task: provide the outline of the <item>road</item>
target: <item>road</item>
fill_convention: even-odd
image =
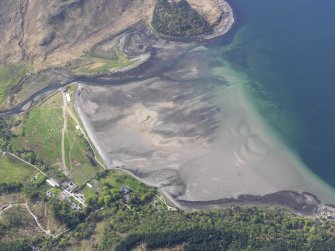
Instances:
[[[3,153],[2,157],[4,154],[8,154],[27,164],[31,166],[37,170],[42,174],[48,178],[49,179],[51,179],[51,177],[50,177],[45,173],[37,167],[26,161],[13,154],[9,152],[3,152]],[[66,191],[62,186],[61,188],[65,191],[78,202],[85,207],[86,207],[86,204],[77,199],[75,195],[73,193]]]

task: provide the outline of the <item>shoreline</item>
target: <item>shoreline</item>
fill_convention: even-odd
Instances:
[[[199,210],[204,209],[220,208],[224,208],[238,206],[271,206],[282,207],[293,211],[293,212],[308,216],[312,216],[318,214],[318,209],[322,204],[315,195],[305,192],[300,193],[293,191],[288,190],[280,191],[263,195],[242,194],[235,198],[224,198],[215,200],[205,201],[189,201],[181,200],[177,202],[185,209],[195,209]]]
[[[112,82],[122,82],[123,78],[122,77],[130,73],[131,74],[139,75],[138,73],[141,68],[155,60],[155,58],[151,55],[143,57],[143,55],[139,58],[139,62],[135,62],[129,66],[117,70],[113,70],[107,73],[96,75],[88,75],[88,76],[79,74],[75,75],[70,75],[68,80],[64,80],[60,84],[53,82],[49,85],[43,88],[38,90],[29,97],[19,102],[14,106],[4,109],[0,109],[0,117],[6,117],[14,114],[18,114],[26,111],[27,110],[21,108],[25,106],[35,97],[38,98],[39,95],[43,95],[47,91],[51,89],[54,91],[59,88],[67,86],[76,81],[84,81],[88,82],[94,78],[98,81],[108,76]],[[205,34],[192,37],[171,37],[160,34],[154,31],[150,24],[147,23],[143,20],[123,29],[115,34],[109,36],[102,40],[95,43],[88,52],[90,54],[100,45],[108,41],[110,41],[124,34],[134,32],[141,24],[146,26],[151,32],[155,36],[166,41],[179,42],[187,44],[195,41],[198,44],[210,44],[210,43],[221,39],[232,30],[236,21],[233,9],[227,0],[216,0],[221,7],[229,10],[228,25],[223,25],[223,30],[218,29],[210,34]],[[58,70],[62,70],[67,67],[54,67],[56,68],[44,69],[42,71],[48,71],[58,73]],[[225,18],[221,18],[222,23]]]
[[[212,24],[213,28],[213,31],[207,34],[204,34],[192,36],[187,36],[175,37],[166,35],[156,32],[150,24],[146,23],[146,25],[151,31],[154,35],[167,41],[181,42],[185,43],[194,42],[203,43],[205,42],[206,44],[210,42],[221,38],[231,31],[234,26],[236,22],[236,18],[232,7],[230,3],[226,0],[215,0],[218,6],[221,10],[221,15],[217,23]]]
[[[196,209],[236,205],[271,205],[285,207],[304,214],[316,214],[320,202],[333,204],[329,194],[330,190],[324,187],[322,182],[313,178],[301,165],[297,159],[281,141],[279,136],[267,124],[258,112],[247,88],[248,78],[224,64],[217,73],[217,76],[224,76],[229,86],[221,86],[215,91],[218,95],[215,103],[228,112],[221,115],[225,118],[222,122],[225,129],[217,133],[218,143],[214,149],[214,155],[199,163],[205,169],[203,173],[198,173],[197,169],[187,167],[180,179],[185,182],[186,186],[190,184],[195,185],[180,196],[171,194],[168,187],[152,179],[147,175],[145,166],[142,174],[127,168],[127,158],[120,158],[114,153],[109,154],[103,149],[98,152],[103,155],[108,168],[123,171],[147,185],[156,187],[177,207],[183,209]],[[99,146],[104,134],[99,134],[100,138],[94,139],[94,144]],[[117,112],[125,110],[117,105],[111,108]],[[215,181],[208,183],[213,177],[221,177],[221,181]],[[209,197],[200,190],[208,188]],[[121,89],[124,88],[129,91],[128,86],[116,88],[122,93]],[[133,86],[140,85],[140,81],[134,81]],[[325,195],[328,200],[324,200],[320,195]],[[114,159],[120,162],[112,165]],[[118,132],[109,131],[112,135]],[[216,164],[212,168],[209,163]],[[163,99],[158,102],[167,102]],[[259,138],[261,141],[252,141]],[[312,199],[313,204],[307,199]],[[92,132],[89,136],[92,140]]]
[[[110,166],[109,160],[106,156],[107,154],[103,148],[103,146],[97,142],[98,140],[93,127],[83,111],[81,105],[79,97],[82,90],[82,84],[78,83],[75,100],[75,109],[82,124],[83,124],[84,128],[87,133],[88,137],[92,142],[92,143],[98,152],[104,163],[107,167]]]
[[[162,193],[176,206],[183,209],[192,208],[203,207],[207,208],[219,206],[244,205],[250,205],[254,204],[261,205],[274,205],[287,207],[293,209],[287,205],[292,199],[294,203],[294,198],[303,199],[306,194],[313,197],[315,202],[312,206],[314,211],[316,205],[320,205],[320,201],[317,197],[306,192],[299,193],[292,190],[281,190],[277,192],[263,195],[241,194],[236,197],[217,199],[218,200],[200,201],[194,200],[196,201],[179,200],[170,195],[162,188],[158,188],[161,193]],[[143,183],[152,186],[150,183],[145,181],[130,171],[122,168],[113,168],[113,166],[104,147],[99,143],[99,139],[95,134],[94,129],[90,123],[89,120],[81,109],[81,105],[77,103],[80,101],[76,97],[76,105],[77,111],[82,122],[89,137],[105,163],[108,169],[120,170],[130,175],[139,180]],[[222,0],[218,1],[228,5],[231,10],[232,17],[231,17],[229,25],[224,29],[210,35],[206,39],[206,35],[197,36],[189,39],[194,39],[196,40],[200,38],[207,40],[215,39],[223,36],[231,30],[235,21],[234,15],[231,7],[226,0]],[[297,204],[293,204],[305,210],[304,207],[310,205],[297,202]],[[253,114],[257,111],[253,105],[249,104]],[[185,43],[187,43],[187,37],[179,38]],[[121,73],[125,75],[130,71],[126,71]],[[294,197],[287,197],[287,194]],[[81,85],[79,83],[77,91]],[[162,39],[166,39],[163,35]],[[191,208],[187,206],[191,204]],[[314,176],[309,178],[314,179]],[[283,204],[283,199],[286,200]],[[175,40],[172,37],[171,40]],[[251,103],[251,101],[246,103]],[[304,172],[306,171],[304,167]],[[274,199],[271,203],[270,201]],[[266,128],[267,132],[268,128]]]
[[[328,184],[310,170],[293,149],[289,148],[277,131],[275,131],[265,118],[262,117],[254,100],[254,97],[248,89],[248,79],[244,76],[239,76],[237,71],[226,65],[225,67],[227,70],[223,75],[232,77],[232,82],[239,81],[238,85],[241,85],[240,89],[241,101],[240,105],[246,109],[249,119],[255,128],[255,132],[263,138],[273,150],[278,152],[280,159],[284,161],[281,169],[287,169],[287,173],[294,182],[290,186],[286,188],[289,184],[288,182],[284,189],[280,189],[277,191],[293,191],[302,194],[306,193],[311,194],[320,201],[320,204],[335,204],[335,197],[332,192],[335,192],[335,189]],[[289,178],[284,175],[286,170],[284,170],[283,176],[284,180]],[[263,169],[264,173],[266,172],[266,168]],[[271,192],[264,195],[270,194],[274,194]],[[282,177],[278,176],[278,180]],[[270,164],[274,166],[274,163]],[[280,175],[279,171],[277,175]]]
[[[212,33],[213,34],[205,35],[204,39],[209,40],[216,39],[225,35],[231,30],[234,25],[236,21],[236,19],[233,8],[232,8],[230,3],[226,0],[216,0],[217,5],[221,8],[222,13],[218,24],[213,27],[214,29]],[[227,21],[227,23],[224,22]]]
[[[240,193],[235,196],[222,196],[217,199],[201,200],[193,199],[195,200],[181,199],[172,195],[165,189],[165,187],[156,183],[147,177],[142,177],[142,175],[123,167],[120,161],[121,167],[111,164],[113,161],[100,147],[99,139],[94,137],[94,128],[91,132],[86,129],[89,135],[90,139],[94,142],[96,149],[99,149],[99,154],[105,154],[104,161],[109,169],[118,170],[124,172],[145,184],[151,186],[158,188],[159,192],[163,194],[168,199],[177,207],[181,209],[199,209],[236,206],[277,206],[287,208],[297,213],[308,215],[317,215],[319,206],[323,205],[315,194],[310,191],[305,191],[305,189],[292,189],[283,182],[284,186],[282,189],[274,190],[272,186],[269,190],[265,187],[260,186],[260,195],[258,191],[254,194],[248,194],[245,192]],[[268,131],[264,134],[272,134],[268,137],[272,138],[274,135],[262,126],[257,126],[258,123],[262,124],[262,121],[257,121],[252,125],[256,125],[257,130]],[[283,173],[279,173],[278,179],[283,180],[279,177],[286,178],[282,174],[287,174],[285,169]],[[296,178],[296,176],[294,172],[296,165],[294,165],[287,169],[292,171]],[[239,104],[243,107],[247,106],[248,101],[246,100]],[[251,103],[251,107],[246,107],[247,110],[254,109]],[[249,181],[253,184],[253,178],[250,177]],[[284,157],[290,159],[290,157],[285,153]],[[263,170],[266,170],[266,165],[263,165]],[[242,95],[241,89],[238,89]],[[252,111],[251,114],[255,112],[257,111]],[[276,145],[281,143],[277,142]],[[96,140],[92,140],[93,137]],[[106,162],[106,158],[109,160]],[[258,120],[256,115],[256,120]]]
[[[249,79],[245,79],[242,84],[242,95],[244,98],[249,115],[250,114],[255,118],[255,122],[259,123],[259,128],[263,130],[269,139],[275,143],[281,148],[284,155],[290,162],[294,164],[291,168],[292,173],[295,172],[301,176],[302,184],[294,184],[297,186],[292,188],[287,190],[303,194],[308,193],[313,195],[320,201],[320,205],[335,205],[335,188],[330,185],[310,169],[303,161],[297,152],[289,146],[285,140],[280,134],[280,133],[273,128],[269,121],[260,114],[259,110],[260,108],[257,103],[253,94],[253,90],[248,89],[251,88],[248,84]],[[226,62],[233,71],[233,72],[239,74],[236,70],[231,67],[227,60]],[[247,76],[243,76],[243,78],[247,78]]]

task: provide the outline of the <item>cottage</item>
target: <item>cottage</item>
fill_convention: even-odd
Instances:
[[[62,183],[62,187],[69,192],[71,192],[77,188],[77,186],[74,182],[70,180],[67,180]]]
[[[120,193],[124,195],[127,195],[131,193],[131,188],[127,186],[123,186],[120,190]]]
[[[59,184],[55,179],[51,178],[52,179],[47,179],[46,181],[50,186],[55,187],[59,187]]]
[[[53,192],[49,190],[49,191],[46,192],[46,194],[48,197],[52,197],[52,198],[56,197],[56,194]]]
[[[66,96],[65,94],[67,102],[71,102],[71,98],[69,93],[66,93]]]

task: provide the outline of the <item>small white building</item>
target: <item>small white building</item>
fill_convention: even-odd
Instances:
[[[89,183],[85,184],[90,188],[92,189],[94,187]]]
[[[59,187],[59,185],[57,181],[51,178],[52,179],[47,179],[46,181],[50,186],[55,187]]]
[[[69,93],[67,93],[65,94],[67,102],[71,102],[71,98]]]

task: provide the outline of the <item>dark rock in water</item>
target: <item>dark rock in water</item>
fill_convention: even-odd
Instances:
[[[247,204],[256,205],[276,205],[285,207],[289,208],[298,213],[308,215],[312,215],[318,213],[318,207],[321,203],[315,195],[308,193],[299,193],[291,191],[279,191],[279,192],[268,194],[263,196],[249,195],[247,194],[238,196],[237,198],[225,198],[217,200],[207,201],[191,201],[179,200],[178,202],[182,207],[199,208],[197,209],[212,207],[223,207],[231,205],[249,205]]]

